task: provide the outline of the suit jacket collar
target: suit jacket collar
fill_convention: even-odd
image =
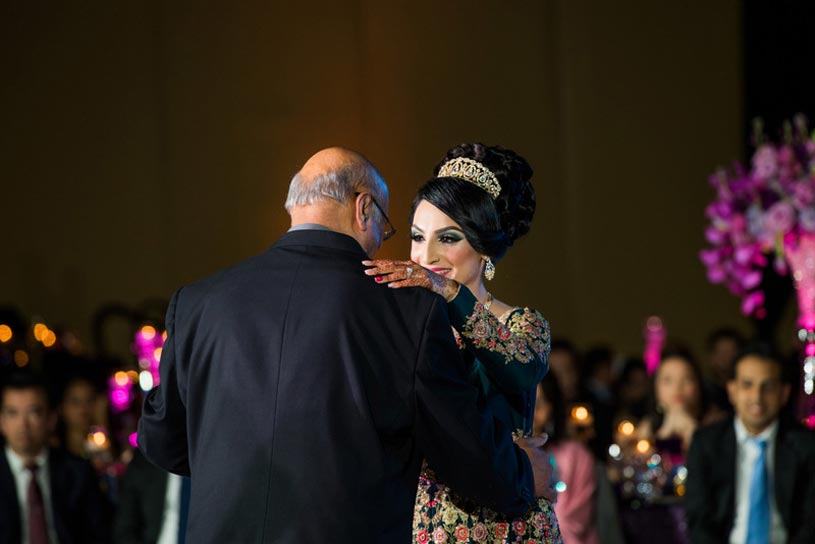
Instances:
[[[305,229],[289,231],[279,238],[272,247],[303,246],[303,245],[329,248],[349,252],[360,256],[362,261],[369,258],[358,242],[352,237],[342,233],[328,230]]]
[[[5,446],[0,449],[0,508],[2,508],[8,522],[6,526],[8,532],[0,533],[0,539],[6,537],[13,541],[19,541],[21,537],[21,515],[16,488],[16,482],[9,465],[5,451]]]
[[[779,425],[776,441],[775,458],[775,492],[776,506],[785,526],[790,527],[791,521],[790,517],[793,507],[790,503],[793,497],[796,476],[795,471],[797,453],[794,440],[789,433],[789,427],[782,421]]]
[[[735,505],[736,497],[735,493],[736,475],[738,469],[736,461],[737,445],[737,441],[735,427],[733,418],[730,418],[724,427],[723,431],[720,435],[719,450],[722,455],[722,459],[730,460],[732,461],[723,463],[724,473],[724,484],[723,489],[726,495],[726,504],[728,504],[728,518],[732,521],[735,517]]]

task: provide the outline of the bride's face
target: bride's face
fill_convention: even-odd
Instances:
[[[411,260],[439,274],[453,279],[467,286],[474,292],[481,281],[483,260],[466,239],[465,235],[459,224],[427,201],[422,200],[416,208],[411,229]]]

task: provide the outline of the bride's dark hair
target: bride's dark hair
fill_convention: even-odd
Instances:
[[[499,181],[501,188],[499,196],[495,199],[484,189],[466,180],[450,177],[435,177],[426,182],[419,190],[413,202],[409,218],[411,224],[418,205],[423,199],[435,206],[461,226],[468,241],[477,252],[498,261],[515,241],[529,231],[536,205],[535,193],[531,183],[533,171],[525,159],[513,151],[499,146],[488,146],[476,143],[459,145],[450,149],[434,170],[434,175],[438,175],[439,170],[445,162],[460,157],[472,159],[479,162],[491,171]]]

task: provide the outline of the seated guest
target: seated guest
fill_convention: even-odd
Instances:
[[[639,358],[629,358],[625,362],[614,388],[616,419],[628,419],[639,420],[645,416],[648,410],[651,387],[651,381],[648,375],[645,363]]]
[[[591,449],[599,459],[605,459],[606,451],[611,439],[611,411],[593,395],[586,385],[587,380],[579,351],[570,341],[563,339],[554,339],[551,344],[551,350],[549,360],[551,370],[557,379],[564,400],[564,404],[567,414],[577,407],[585,407],[590,416],[578,421],[569,417],[566,424],[569,437],[582,443]]]
[[[88,458],[88,437],[94,424],[101,423],[95,420],[94,413],[96,409],[98,394],[96,388],[89,378],[82,376],[76,376],[69,380],[64,389],[58,408],[57,435],[61,446],[70,453],[79,457]]]
[[[567,406],[573,403],[588,401],[588,392],[585,388],[579,352],[575,346],[568,340],[555,338],[551,343],[551,348],[549,360],[550,368],[556,377],[564,400]]]
[[[596,478],[594,470],[594,455],[578,441],[564,439],[565,418],[562,400],[555,377],[550,372],[538,386],[533,425],[533,434],[538,435],[546,433],[548,437],[546,448],[555,459],[555,476],[557,480],[558,499],[554,506],[563,539],[567,542],[597,544],[598,540],[597,530],[593,523],[595,507],[593,501],[596,485]]]
[[[98,488],[94,471],[87,462],[60,450],[51,449],[47,445],[56,420],[44,384],[34,374],[21,372],[10,376],[0,389],[0,429],[5,439],[5,447],[0,457],[0,542],[40,544],[55,543],[100,543],[109,542],[108,508]]]
[[[681,462],[690,445],[693,434],[700,424],[709,423],[723,417],[719,411],[709,409],[705,398],[700,370],[689,352],[679,349],[672,349],[665,352],[654,376],[654,410],[640,424],[637,430],[637,436],[655,443],[657,450],[674,455],[674,462]]]
[[[742,349],[744,344],[744,340],[741,334],[733,328],[721,328],[712,332],[707,340],[707,372],[708,378],[705,383],[706,393],[709,400],[714,406],[727,413],[732,415],[732,410],[726,390],[726,385],[733,373],[733,361]]]
[[[601,544],[622,542],[622,536],[617,520],[616,502],[603,465],[595,459],[591,451],[582,444],[565,436],[566,419],[563,399],[555,376],[549,372],[538,386],[532,433],[538,435],[546,433],[548,437],[546,447],[555,460],[555,475],[558,481],[558,499],[554,506],[564,542],[578,544]],[[602,534],[597,530],[602,519]]]
[[[735,413],[734,417],[697,431],[689,453],[686,508],[693,543],[815,543],[815,433],[799,427],[779,416],[790,395],[790,386],[784,383],[782,361],[767,348],[759,346],[737,357],[734,366],[735,377],[726,385]]]
[[[117,544],[184,544],[186,522],[189,505],[189,478],[183,477],[168,473],[152,464],[136,449],[124,475],[121,486],[119,506],[114,521],[114,539]]]

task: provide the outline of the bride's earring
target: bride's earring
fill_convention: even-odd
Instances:
[[[485,261],[486,261],[484,272],[485,279],[489,281],[493,279],[495,274],[495,266],[489,257],[486,257]]]

